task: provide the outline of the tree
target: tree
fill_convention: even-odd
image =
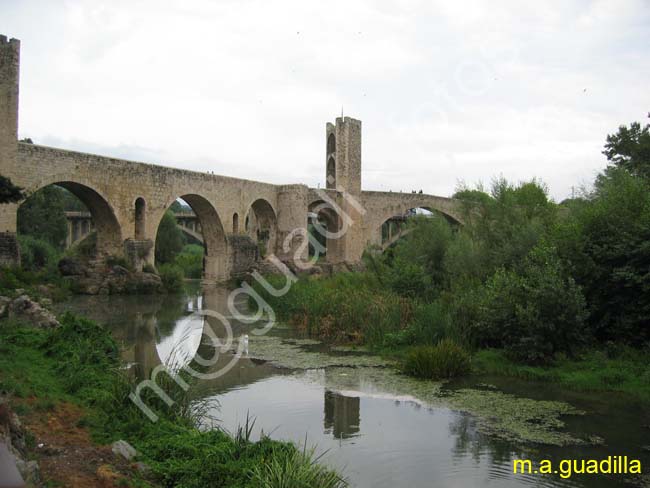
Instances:
[[[13,184],[9,178],[0,175],[0,204],[9,203],[17,203],[25,197],[21,188]]]
[[[18,233],[46,241],[58,249],[63,249],[67,232],[67,223],[64,211],[64,199],[62,193],[58,187],[51,185],[39,190],[30,196],[18,209]]]
[[[156,240],[156,246],[155,255],[157,263],[162,264],[173,262],[175,257],[182,249],[185,243],[182,231],[178,228],[175,217],[171,210],[165,211],[165,213],[159,225]]]
[[[614,167],[619,167],[624,169],[634,176],[650,178],[650,123],[643,126],[638,122],[632,122],[629,127],[625,126],[620,126],[616,134],[608,135],[603,153]]]

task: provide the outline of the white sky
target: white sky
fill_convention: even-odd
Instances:
[[[343,113],[363,120],[363,189],[406,191],[423,189],[427,193],[450,195],[459,181],[488,183],[498,174],[515,181],[537,177],[547,182],[556,200],[570,195],[571,187],[589,183],[606,162],[601,152],[607,134],[632,121],[643,121],[650,108],[650,0],[559,1],[397,0],[296,1],[274,0],[171,1],[149,0],[69,1],[0,0],[0,33],[22,40],[20,137],[31,137],[37,143],[277,183],[324,184],[325,123]]]

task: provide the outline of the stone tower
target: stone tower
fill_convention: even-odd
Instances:
[[[6,36],[0,35],[0,166],[3,170],[1,175],[11,178],[14,183],[21,184],[16,179],[16,171],[18,116],[19,66],[20,40],[14,39],[8,40]],[[19,263],[19,253],[16,238],[16,204],[1,204],[0,209],[0,265],[10,265]]]
[[[327,122],[326,127],[326,188],[347,192],[354,195],[359,195],[361,191],[361,121],[348,117],[337,117],[335,124]]]

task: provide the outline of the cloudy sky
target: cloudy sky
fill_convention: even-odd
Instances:
[[[589,1],[369,0],[326,1],[212,0],[172,1],[151,0],[63,1],[0,0],[0,33],[22,40],[20,137],[30,137],[38,143],[276,183],[324,184],[325,123],[342,113],[363,120],[363,188],[376,190],[419,191],[449,196],[460,181],[470,184],[502,175],[515,181],[537,177],[547,182],[556,200],[569,196],[572,187],[589,183],[606,162],[601,152],[605,137],[623,123],[644,119],[650,108],[650,0]]]

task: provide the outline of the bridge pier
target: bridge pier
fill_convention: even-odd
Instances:
[[[308,218],[308,188],[304,185],[281,185],[278,190],[278,198],[277,228],[275,254],[282,262],[300,267],[300,263],[306,263],[308,259],[307,224]]]

